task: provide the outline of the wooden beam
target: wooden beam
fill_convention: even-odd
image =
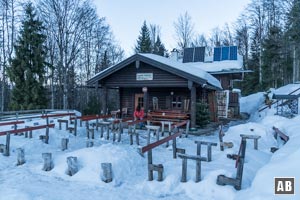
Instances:
[[[178,132],[174,134],[164,138],[160,140],[155,142],[143,147],[142,149],[142,153],[144,153],[150,150],[151,150],[156,147],[162,144],[175,138],[181,135],[181,134],[182,133]]]
[[[4,122],[0,123],[0,126],[13,125],[25,123],[24,121],[12,121],[10,122]]]
[[[193,85],[191,88],[191,127],[194,128],[195,128],[196,124],[196,87]]]
[[[19,129],[14,130],[4,131],[0,132],[0,136],[6,135],[6,133],[12,134],[25,132],[28,131],[43,129],[48,127],[49,128],[54,128],[55,124],[51,124],[47,125],[43,125],[31,127]]]

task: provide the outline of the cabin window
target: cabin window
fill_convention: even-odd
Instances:
[[[182,107],[182,98],[179,96],[173,96],[172,103],[172,109],[181,109]]]

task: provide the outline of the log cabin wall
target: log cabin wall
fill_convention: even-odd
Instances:
[[[100,83],[104,84],[108,87],[120,87],[118,86],[127,87],[145,87],[143,86],[150,87],[188,87],[188,83],[187,79],[177,76],[168,72],[152,66],[148,64],[141,62],[140,63],[138,68],[136,68],[136,64],[133,63],[122,69],[112,74],[101,81]],[[153,80],[143,80],[145,81],[136,80],[136,74],[138,73],[152,73],[153,75]]]

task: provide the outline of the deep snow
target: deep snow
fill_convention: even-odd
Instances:
[[[226,149],[223,153],[219,147],[212,147],[212,162],[202,162],[201,182],[195,183],[195,161],[188,161],[188,174],[186,183],[180,183],[182,159],[172,159],[172,148],[163,145],[153,150],[153,164],[161,163],[164,167],[164,178],[163,182],[156,181],[157,176],[154,172],[154,181],[148,181],[147,168],[147,156],[143,157],[137,151],[138,145],[129,146],[129,138],[126,131],[122,136],[122,141],[118,143],[99,138],[99,132],[95,133],[94,147],[86,148],[86,135],[85,128],[79,128],[77,137],[63,130],[58,130],[58,123],[54,129],[50,129],[50,137],[49,144],[42,143],[37,137],[45,131],[34,131],[32,139],[11,135],[11,156],[7,157],[0,155],[0,200],[55,200],[82,199],[86,200],[107,199],[212,199],[300,199],[300,173],[298,169],[300,154],[300,116],[290,119],[274,115],[275,109],[267,109],[261,113],[257,113],[258,108],[262,106],[263,94],[259,93],[241,99],[241,110],[252,114],[249,122],[231,127],[225,132],[224,141],[231,141],[235,146],[231,149]],[[222,174],[234,178],[236,174],[235,161],[227,159],[226,154],[238,153],[240,141],[240,134],[254,134],[262,136],[258,143],[258,150],[254,150],[252,141],[247,142],[246,154],[242,186],[242,190],[237,191],[231,186],[220,186],[216,184],[217,175]],[[295,177],[295,195],[288,195],[274,196],[274,177]],[[218,135],[217,131],[211,136],[193,136],[177,139],[177,146],[186,149],[187,154],[196,155],[196,145],[193,141],[198,140],[218,142]],[[113,169],[113,180],[110,184],[102,182],[100,176],[101,162],[111,162]],[[80,167],[79,171],[73,177],[66,175],[67,164],[65,159],[69,156],[77,156]],[[43,161],[41,154],[45,152],[51,152],[54,159],[54,169],[48,172],[42,171]],[[281,141],[277,142],[273,136],[272,126],[277,127],[289,136],[290,140],[284,145]],[[26,163],[20,166],[16,166],[17,159],[16,150],[22,146],[25,150]],[[65,151],[60,151],[60,142],[63,137],[69,138],[69,149]],[[146,143],[146,137],[141,134],[140,142],[143,147]],[[270,153],[270,147],[281,147],[274,153]],[[0,138],[0,143],[5,143],[5,135]],[[45,124],[45,120],[35,119],[41,124]],[[202,147],[202,156],[205,156],[206,148]],[[6,130],[11,127],[1,127],[1,130]],[[34,123],[29,121],[25,123]],[[154,141],[154,137],[150,139]]]

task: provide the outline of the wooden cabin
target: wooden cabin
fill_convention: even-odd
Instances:
[[[178,62],[182,62],[186,68],[190,68],[195,67],[203,70],[210,74],[220,81],[223,91],[217,91],[218,111],[218,117],[231,118],[240,116],[240,105],[239,103],[240,91],[235,89],[233,90],[234,86],[234,82],[238,82],[242,81],[245,73],[253,72],[250,70],[244,70],[243,65],[243,60],[242,56],[238,55],[238,51],[237,46],[223,46],[221,47],[215,47],[214,50],[213,55],[209,56],[206,47],[201,47],[185,48],[182,53],[175,50],[171,51],[173,60],[177,60]]]
[[[119,63],[97,74],[86,83],[97,88],[102,88],[102,110],[107,111],[107,89],[116,89],[119,93],[119,103],[121,112],[126,107],[129,115],[132,115],[136,106],[139,105],[144,108],[145,112],[151,111],[156,109],[183,112],[190,114],[191,127],[195,127],[196,123],[196,101],[200,99],[205,101],[209,104],[211,119],[213,121],[218,121],[217,114],[216,91],[222,90],[220,82],[214,77],[203,70],[196,67],[187,67],[182,63],[160,56],[152,54],[143,54],[139,53],[134,55]]]

